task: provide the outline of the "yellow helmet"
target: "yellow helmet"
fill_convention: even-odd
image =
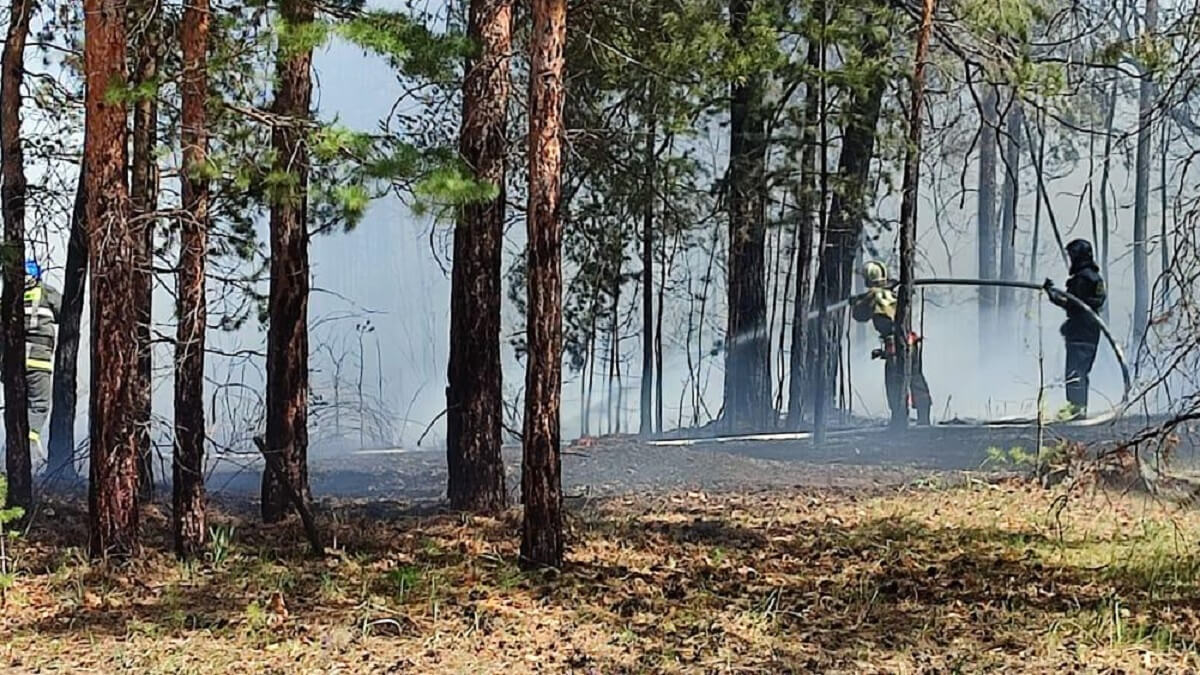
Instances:
[[[884,284],[887,280],[887,270],[884,264],[878,261],[869,261],[864,266],[862,271],[865,281],[868,286],[879,286]]]

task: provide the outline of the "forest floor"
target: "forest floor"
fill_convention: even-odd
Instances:
[[[0,672],[141,673],[671,673],[1055,671],[1196,672],[1200,667],[1200,515],[1133,493],[1102,489],[1083,481],[1046,490],[1019,479],[926,473],[924,478],[808,486],[613,496],[571,500],[568,563],[562,571],[523,572],[517,567],[518,511],[493,519],[437,513],[382,513],[366,505],[326,503],[325,527],[334,542],[333,554],[320,561],[306,556],[298,522],[269,527],[227,514],[213,515],[220,541],[202,563],[182,564],[170,557],[164,513],[150,506],[144,516],[146,555],[124,566],[89,562],[76,546],[86,539],[80,507],[57,503],[40,512],[30,534],[11,543],[20,570],[0,618]]]

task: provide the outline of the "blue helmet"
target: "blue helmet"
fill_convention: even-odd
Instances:
[[[25,269],[27,276],[40,281],[42,276],[42,269],[36,260],[29,259],[25,261]]]

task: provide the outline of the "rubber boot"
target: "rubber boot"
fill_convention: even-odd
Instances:
[[[931,412],[930,408],[918,408],[917,413],[917,422],[918,426],[931,426]]]

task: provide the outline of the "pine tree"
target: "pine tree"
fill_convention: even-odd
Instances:
[[[310,276],[308,257],[308,195],[309,163],[304,126],[311,116],[313,43],[307,35],[314,24],[314,9],[311,0],[280,0],[280,14],[283,30],[277,54],[275,98],[272,111],[277,118],[272,130],[273,174],[279,184],[271,196],[270,234],[271,252],[267,362],[267,408],[266,441],[268,452],[279,453],[290,487],[306,498],[309,493],[307,460],[308,430],[308,303]],[[278,522],[291,511],[287,488],[275,474],[268,470],[263,473],[261,511],[265,522]]]
[[[533,29],[530,51],[529,132],[529,203],[527,215],[528,245],[528,271],[527,356],[523,436],[522,495],[524,510],[521,550],[524,565],[561,567],[564,555],[560,450],[560,426],[562,341],[561,210],[563,156],[562,152],[566,23],[567,0],[534,0],[532,6]]]
[[[447,394],[447,439],[448,495],[452,509],[497,513],[506,503],[504,462],[501,456],[502,374],[500,351],[501,261],[506,200],[507,111],[509,92],[512,9],[511,0],[471,0],[467,31],[479,52],[468,62],[463,87],[463,110],[460,137],[460,153],[476,179],[495,187],[496,193],[491,200],[463,205],[455,228],[451,299],[450,353]]]
[[[26,183],[21,132],[21,87],[24,76],[24,51],[35,3],[31,0],[13,0],[10,6],[9,26],[0,63],[0,170],[3,180],[0,196],[4,227],[4,243],[0,260],[3,270],[3,289],[0,293],[0,319],[5,337],[3,355],[3,380],[6,459],[6,469],[9,479],[8,504],[28,508],[32,503],[32,469],[25,368],[24,268],[25,250],[24,236],[25,222]]]
[[[763,100],[765,83],[761,74],[750,74],[743,80],[734,82],[731,89],[729,191],[728,319],[727,323],[724,398],[724,412],[729,429],[761,429],[773,426],[770,368],[770,337],[767,332],[765,277],[765,201],[766,123]],[[750,0],[733,0],[730,9],[731,32],[735,41],[746,43],[755,4]]]
[[[154,286],[153,259],[155,225],[158,197],[156,152],[158,141],[158,99],[157,82],[162,58],[161,45],[163,21],[158,3],[139,0],[131,5],[131,20],[140,27],[132,59],[134,66],[131,85],[134,92],[130,178],[131,223],[139,246],[137,262],[135,266],[137,297],[139,361],[138,376],[138,477],[140,498],[147,501],[154,497],[154,473],[151,443],[152,393],[152,349],[151,334],[153,290]]]
[[[920,164],[926,65],[934,18],[935,0],[924,0],[922,17],[915,50],[913,75],[911,81],[911,97],[908,121],[908,132],[905,154],[900,225],[900,285],[897,301],[893,338],[900,359],[901,379],[899,404],[892,409],[892,427],[903,428],[908,424],[908,403],[912,370],[913,346],[909,339],[912,328],[912,312],[915,271],[917,217],[920,182]]]
[[[136,298],[139,291],[135,269],[140,245],[131,222],[126,170],[126,99],[121,94],[126,84],[126,18],[124,2],[85,0],[85,28],[86,118],[84,139],[87,186],[86,190],[91,264],[91,303],[90,474],[89,497],[90,550],[94,556],[129,556],[136,552],[138,540],[137,456],[138,356]]]
[[[63,298],[59,321],[53,375],[48,448],[48,471],[55,480],[70,481],[77,477],[75,458],[75,422],[77,402],[78,354],[81,337],[81,323],[88,272],[88,259],[86,209],[86,165],[81,161],[69,231],[64,276]]]
[[[183,215],[180,221],[180,259],[177,283],[177,333],[175,367],[174,427],[176,431],[173,460],[173,520],[176,554],[184,558],[194,557],[203,551],[207,535],[204,478],[205,425],[204,382],[207,315],[205,284],[208,237],[209,206],[207,101],[209,96],[207,62],[210,17],[208,0],[191,0],[184,10],[180,39],[184,62],[181,77],[182,109],[179,135],[184,158],[181,185]]]

